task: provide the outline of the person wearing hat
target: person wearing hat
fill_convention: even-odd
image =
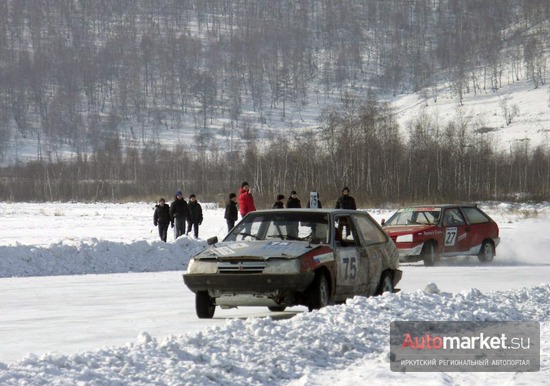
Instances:
[[[160,197],[159,202],[155,207],[154,216],[154,225],[158,227],[159,235],[161,240],[165,242],[167,241],[167,232],[169,224],[172,222],[170,215],[169,206],[165,204],[165,199]]]
[[[239,210],[242,217],[243,217],[250,212],[257,210],[254,203],[254,199],[250,191],[250,187],[247,181],[242,182],[238,197]]]
[[[273,205],[272,208],[275,209],[284,209],[284,205],[283,201],[285,197],[284,195],[280,194],[278,195],[277,196],[276,201]]]
[[[291,191],[291,194],[287,201],[286,208],[301,208],[301,203],[297,196],[297,194],[295,190]]]
[[[237,197],[238,196],[234,193],[230,193],[229,196],[229,200],[225,208],[224,219],[225,217],[228,228],[228,233],[233,228],[238,218]]]
[[[357,210],[355,201],[353,197],[349,195],[349,188],[345,186],[342,190],[342,194],[337,200],[335,208],[340,209]],[[340,221],[338,226],[338,230],[342,233],[344,226],[346,229],[346,236],[350,236],[350,229],[349,225],[342,221]]]
[[[201,225],[203,220],[202,207],[196,199],[196,195],[194,194],[189,195],[188,212],[189,214],[187,220],[188,224],[187,233],[188,235],[194,227],[194,236],[197,240],[199,236],[199,225]]]
[[[357,210],[355,201],[353,197],[349,195],[349,188],[345,186],[342,190],[342,194],[337,200],[335,208],[338,209],[342,209]]]
[[[171,203],[170,208],[170,214],[172,222],[172,228],[175,224],[174,237],[175,239],[184,234],[186,229],[186,222],[188,215],[188,210],[187,203],[184,199],[181,191],[177,191],[175,195],[175,200]]]

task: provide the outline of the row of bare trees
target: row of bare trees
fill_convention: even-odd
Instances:
[[[263,141],[251,139],[242,150],[230,152],[199,151],[183,147],[170,151],[151,141],[141,148],[122,148],[117,136],[90,156],[82,155],[71,161],[39,162],[2,168],[0,183],[0,200],[24,201],[79,200],[155,200],[160,196],[171,197],[176,190],[197,194],[200,200],[222,203],[228,193],[236,191],[241,181],[246,180],[252,185],[259,207],[269,207],[277,194],[297,190],[303,198],[312,190],[318,191],[325,206],[332,207],[343,186],[349,186],[359,205],[366,206],[393,203],[529,199],[544,200],[550,195],[550,147],[531,148],[526,144],[513,147],[506,152],[500,151],[483,134],[473,134],[468,122],[455,122],[442,127],[429,117],[420,117],[410,125],[406,137],[400,134],[393,112],[385,105],[372,98],[365,104],[351,98],[345,98],[340,106],[324,109],[319,129],[302,133],[296,140],[282,135]]]
[[[224,0],[40,1],[7,0],[0,2],[0,159],[7,149],[5,143],[33,138],[37,142],[36,161],[54,161],[68,151],[76,156],[96,153],[116,136],[125,147],[136,148],[167,133],[174,138],[194,130],[196,143],[208,146],[211,138],[234,130],[223,130],[223,123],[232,128],[243,126],[243,116],[251,117],[253,124],[273,126],[286,118],[290,107],[295,111],[331,95],[364,94],[371,87],[390,93],[419,92],[430,93],[442,82],[451,84],[460,102],[465,93],[490,92],[509,82],[530,78],[536,88],[545,83],[549,36],[550,2],[541,0],[382,0],[228,1]]]

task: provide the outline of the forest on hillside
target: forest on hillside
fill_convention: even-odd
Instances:
[[[480,133],[470,133],[467,119],[441,126],[428,116],[421,116],[411,123],[407,141],[403,136],[391,108],[372,97],[366,102],[346,97],[340,105],[323,109],[320,127],[295,138],[276,136],[258,142],[253,136],[241,152],[192,150],[181,147],[168,151],[159,145],[147,145],[141,149],[129,148],[123,152],[117,140],[105,152],[81,156],[71,161],[33,162],[4,169],[4,176],[0,182],[0,197],[12,201],[87,201],[156,200],[160,196],[171,197],[175,190],[183,190],[185,194],[196,193],[201,201],[223,203],[229,192],[237,192],[241,182],[245,180],[252,186],[258,208],[270,208],[276,195],[282,193],[288,196],[291,190],[297,190],[306,203],[310,191],[317,191],[325,207],[332,207],[343,186],[349,186],[360,206],[431,202],[459,202],[489,200],[510,201],[547,200],[550,193],[550,146],[540,146],[533,149],[526,143],[516,145],[507,152],[496,151],[493,144]]]
[[[405,142],[390,111],[379,102],[377,96],[404,93],[434,94],[438,84],[448,83],[459,104],[466,93],[485,93],[515,81],[529,79],[535,88],[545,84],[549,37],[550,2],[543,0],[341,0],[280,1],[222,0],[43,0],[37,1],[7,0],[0,3],[0,159],[15,139],[33,139],[36,144],[36,159],[1,168],[0,200],[111,199],[151,196],[181,188],[210,197],[232,189],[242,179],[254,181],[259,196],[267,201],[278,192],[315,189],[329,197],[344,184],[352,185],[365,202],[424,200],[494,199],[519,195],[542,197],[548,194],[548,149],[514,148],[504,155],[468,131],[467,121],[440,128],[426,117],[407,129],[413,135]],[[266,138],[262,129],[288,118],[288,113],[337,95],[340,103],[319,110],[319,126],[291,138],[270,131]],[[178,140],[192,132],[190,142]],[[162,138],[174,138],[168,145]]]

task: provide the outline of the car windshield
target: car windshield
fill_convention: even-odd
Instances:
[[[385,226],[419,225],[430,225],[437,224],[439,221],[441,210],[440,208],[410,208],[406,209],[402,209],[398,211],[393,215],[385,222]]]
[[[329,243],[328,214],[324,213],[298,212],[290,211],[279,211],[275,212],[250,213],[227,235],[224,241],[259,240],[306,240],[312,244]]]

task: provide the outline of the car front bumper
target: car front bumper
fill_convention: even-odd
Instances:
[[[201,291],[241,293],[266,293],[278,291],[289,292],[301,292],[308,288],[313,279],[315,274],[311,272],[288,274],[265,274],[261,273],[257,274],[195,274],[189,273],[183,274],[183,278],[184,282],[190,290],[194,292]]]

